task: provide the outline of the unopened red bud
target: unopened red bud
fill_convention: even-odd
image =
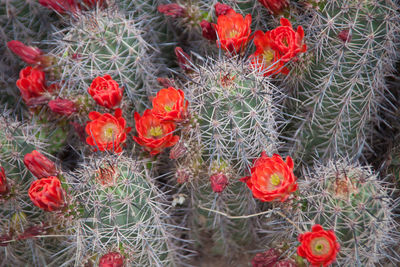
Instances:
[[[274,265],[272,266],[275,267],[295,267],[299,266],[293,261],[291,260],[282,260],[278,262]]]
[[[339,38],[345,43],[350,42],[351,40],[351,35],[349,29],[344,29],[346,30],[342,30],[338,35]]]
[[[185,53],[181,47],[176,47],[175,49],[175,53],[177,57],[178,63],[181,69],[186,72],[190,72],[192,70],[191,65],[191,60],[190,56],[186,53]]]
[[[259,2],[273,14],[275,15],[280,14],[283,10],[289,6],[289,1],[287,0],[258,0]]]
[[[12,240],[12,234],[2,234],[4,235],[0,235],[0,246],[4,247],[8,246],[11,242],[7,242],[11,240]]]
[[[221,193],[225,189],[228,184],[228,177],[224,174],[220,172],[220,173],[213,174],[210,178],[212,190],[216,193]]]
[[[9,190],[9,185],[8,187],[7,179],[6,177],[4,168],[0,166],[0,196],[3,195],[7,194]]]
[[[280,254],[278,250],[272,248],[262,253],[259,253],[255,255],[255,256],[252,260],[252,266],[255,267],[265,267],[274,266],[274,264],[278,261],[281,254]]]
[[[84,142],[86,141],[86,137],[85,126],[76,122],[70,122],[70,123],[74,128],[74,129],[78,136],[81,141]]]
[[[120,253],[116,252],[111,252],[106,254],[101,257],[99,263],[99,267],[122,267],[124,263],[124,258]]]
[[[31,239],[39,235],[43,235],[46,234],[45,224],[40,224],[40,225],[32,226],[28,228],[21,234],[17,237],[17,240]]]
[[[161,78],[157,78],[157,82],[164,88],[174,87],[174,81],[173,79],[165,78],[159,77]]]
[[[159,5],[158,8],[157,8],[159,12],[171,17],[176,18],[181,17],[185,17],[186,15],[186,9],[183,7],[175,3],[171,4]]]
[[[57,171],[54,162],[53,162],[36,150],[33,150],[32,152],[25,155],[24,159],[24,163],[26,167],[30,170],[33,175],[40,179],[40,178],[44,178],[57,175]]]
[[[42,54],[42,52],[39,48],[30,46],[27,46],[21,42],[16,40],[12,40],[7,43],[8,48],[14,53],[19,56],[22,60],[29,64],[33,65],[40,64],[40,58]]]
[[[61,14],[64,14],[69,12],[73,14],[77,14],[77,13],[80,9],[78,4],[76,0],[39,0],[39,4],[55,11]]]
[[[217,17],[221,15],[223,15],[227,14],[229,10],[234,10],[229,5],[218,3],[216,3],[214,7],[215,9],[215,13]]]
[[[184,168],[180,169],[177,169],[175,175],[176,179],[177,177],[177,182],[180,184],[186,183],[189,179],[191,175],[191,172],[188,170]]]
[[[203,37],[211,41],[213,41],[217,40],[217,35],[215,30],[212,24],[206,20],[202,20],[204,21],[201,21],[200,25],[202,29],[202,33]]]
[[[179,142],[171,149],[170,154],[170,158],[172,159],[176,159],[180,158],[186,154],[187,150],[184,143],[183,142]]]
[[[66,99],[62,99],[58,98],[59,99],[51,100],[48,104],[48,105],[52,111],[58,114],[68,116],[76,112],[77,110],[76,106],[75,108],[75,103],[71,101]]]

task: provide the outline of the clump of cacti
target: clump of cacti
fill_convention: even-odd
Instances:
[[[220,263],[231,266],[398,266],[400,258],[394,247],[398,242],[398,167],[397,123],[393,121],[399,108],[395,90],[386,90],[398,56],[400,27],[398,9],[392,1],[341,0],[307,1],[271,0],[148,0],[41,0],[35,1],[5,0],[0,8],[0,53],[6,54],[0,61],[0,91],[8,93],[0,95],[0,257],[7,266],[216,266]]]

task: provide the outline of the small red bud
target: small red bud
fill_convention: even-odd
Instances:
[[[58,98],[54,100],[51,100],[48,104],[48,105],[52,111],[58,114],[68,116],[76,112],[77,110],[75,106],[75,103],[69,100],[65,99]]]
[[[233,10],[229,5],[218,3],[216,3],[214,7],[215,9],[215,13],[217,17],[221,15],[223,15],[227,14],[229,10]]]
[[[213,174],[210,178],[212,190],[216,193],[221,193],[225,189],[228,184],[228,177],[224,174],[221,172],[219,173]]]
[[[277,267],[296,267],[298,266],[294,261],[290,260],[282,260],[278,262],[274,265],[272,266]]]
[[[39,48],[30,46],[27,46],[21,42],[16,40],[12,40],[7,43],[8,48],[14,53],[19,56],[22,60],[29,64],[34,65],[40,64],[40,58],[42,54],[42,52]]]
[[[177,169],[175,175],[176,179],[177,177],[177,182],[180,184],[186,183],[189,179],[191,176],[191,174],[189,170],[184,168],[180,169]]]
[[[186,9],[183,7],[175,3],[171,4],[159,5],[157,9],[158,9],[159,12],[164,14],[173,18],[184,17],[186,16]]]
[[[279,259],[280,255],[281,255],[278,250],[272,248],[262,253],[259,253],[255,255],[251,262],[253,267],[263,267],[276,266],[273,264],[276,264]]]
[[[32,152],[25,155],[24,159],[24,163],[26,167],[30,170],[33,175],[40,179],[40,178],[44,178],[57,175],[57,172],[55,164],[46,157],[36,150],[33,150]]]
[[[176,159],[180,158],[186,154],[187,150],[183,142],[179,142],[171,149],[170,154],[170,159]]]
[[[174,87],[174,82],[176,82],[172,79],[168,78],[164,78],[160,77],[161,78],[157,78],[157,82],[164,88]]]
[[[9,234],[0,235],[0,247],[5,247],[9,245],[11,243],[6,241],[8,241],[12,240],[12,235],[11,233]]]
[[[190,56],[186,53],[185,53],[181,47],[176,47],[175,49],[175,53],[177,57],[178,63],[181,69],[185,71],[185,72],[189,72],[192,70],[190,62],[191,62],[191,60]]]
[[[45,224],[41,224],[39,225],[32,226],[28,228],[21,234],[17,237],[17,240],[31,239],[39,235],[43,235],[46,234]]]
[[[99,263],[99,267],[122,267],[124,263],[124,258],[120,253],[116,252],[111,252],[106,254],[101,257]]]
[[[7,183],[7,179],[6,177],[4,168],[0,166],[0,196],[3,195],[7,194],[9,190],[9,187]]]
[[[344,29],[346,30],[342,30],[338,35],[339,38],[345,43],[349,42],[351,41],[351,37],[349,29]]]
[[[204,21],[201,21],[200,25],[202,29],[202,33],[203,37],[211,41],[213,41],[217,40],[217,35],[215,30],[212,24],[206,20],[202,20]]]

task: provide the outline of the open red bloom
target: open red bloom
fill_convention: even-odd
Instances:
[[[216,41],[218,46],[232,54],[238,54],[242,52],[246,48],[248,43],[250,40],[251,29],[250,26],[252,18],[250,14],[246,15],[245,19],[241,14],[236,13],[232,8],[224,15],[218,16],[217,24],[214,24],[219,40]]]
[[[272,49],[271,43],[271,39],[269,39],[268,34],[261,31],[256,31],[254,35],[254,43],[256,47],[256,51],[251,56],[251,63],[252,67],[262,73],[264,76],[273,75],[280,73],[288,74],[289,70],[285,67],[284,68],[284,63],[279,52]]]
[[[246,182],[247,186],[252,190],[254,197],[260,199],[261,201],[268,202],[276,200],[284,201],[289,197],[291,193],[297,190],[296,178],[293,173],[293,160],[288,156],[285,163],[279,154],[275,154],[271,157],[268,157],[264,151],[260,158],[256,159],[251,170],[251,176],[242,178],[241,181]]]
[[[118,105],[121,101],[123,93],[123,89],[119,87],[118,83],[112,79],[110,75],[104,75],[103,77],[99,77],[95,78],[88,89],[88,92],[98,104],[107,108],[111,109]]]
[[[111,252],[106,254],[101,257],[99,263],[99,267],[122,267],[124,264],[124,258],[120,253],[116,252]]]
[[[122,110],[118,108],[115,112],[115,116],[108,113],[102,114],[98,112],[94,111],[89,113],[89,117],[92,121],[87,123],[85,130],[88,135],[86,141],[90,146],[95,146],[95,150],[103,151],[108,150],[118,153],[122,151],[122,145],[126,139],[126,135],[130,132],[131,128],[125,128],[126,124],[126,120],[122,116]]]
[[[145,147],[145,149],[149,151],[151,155],[155,155],[160,153],[164,148],[174,146],[179,140],[179,136],[174,136],[173,132],[175,129],[175,124],[172,122],[163,122],[154,115],[151,110],[147,109],[144,113],[142,117],[136,112],[134,116],[138,136],[133,138],[138,144]]]
[[[55,164],[50,160],[42,154],[36,150],[34,150],[30,153],[27,153],[24,157],[24,163],[26,167],[30,170],[32,174],[38,178],[43,178],[57,175],[57,172]]]
[[[289,1],[287,0],[258,0],[259,2],[273,14],[275,15],[280,14],[283,10],[289,6]]]
[[[29,104],[32,99],[40,97],[46,90],[45,79],[45,73],[38,68],[28,66],[20,71],[19,81],[17,80],[16,84],[20,91],[23,99],[25,103]]]
[[[185,100],[184,93],[181,89],[178,90],[172,87],[167,87],[169,88],[164,88],[159,91],[156,96],[152,101],[153,107],[152,111],[153,115],[157,117],[162,121],[182,121],[186,117],[187,113],[188,102],[189,101]]]
[[[65,191],[62,189],[60,180],[54,176],[49,177],[40,179],[33,182],[30,187],[28,193],[30,198],[34,205],[46,211],[52,211],[57,210],[63,207],[65,203],[64,200],[65,195]]]
[[[16,40],[12,40],[7,43],[8,48],[14,53],[19,56],[22,60],[29,64],[33,65],[41,63],[40,62],[40,58],[42,54],[42,52],[39,48],[35,47],[27,46],[21,42]]]
[[[310,262],[312,266],[319,266],[323,265],[324,267],[329,265],[335,261],[336,255],[340,250],[340,246],[336,238],[335,233],[331,230],[327,231],[320,225],[317,224],[312,227],[312,232],[308,232],[299,235],[298,239],[301,244],[297,249],[298,255],[306,259]]]
[[[70,101],[71,100],[58,98],[57,99],[49,101],[48,105],[53,112],[58,114],[67,116],[71,115],[77,111],[77,109],[74,102]]]
[[[6,194],[9,190],[9,188],[8,186],[6,177],[4,168],[0,166],[0,195]]]
[[[280,19],[281,26],[274,29],[265,33],[265,38],[269,40],[271,48],[276,51],[280,54],[280,58],[283,62],[287,62],[293,58],[299,53],[306,52],[307,49],[306,44],[303,43],[304,31],[302,26],[298,26],[297,31],[294,31],[291,24],[289,20],[285,18]]]

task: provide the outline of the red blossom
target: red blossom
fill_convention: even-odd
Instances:
[[[49,177],[40,179],[33,182],[30,187],[28,193],[30,198],[34,205],[46,211],[53,211],[58,210],[64,206],[65,202],[64,197],[65,199],[65,191],[62,189],[60,180],[54,176]]]
[[[89,117],[92,121],[88,122],[86,126],[85,130],[88,135],[86,142],[90,145],[95,147],[95,150],[105,151],[106,150],[113,151],[117,153],[122,152],[122,144],[125,142],[127,133],[129,133],[131,129],[130,127],[126,128],[126,120],[122,116],[122,110],[118,108],[115,112],[115,117],[109,113],[102,114],[98,112],[94,111],[89,113]]]
[[[218,17],[217,24],[213,24],[214,28],[215,28],[218,35],[217,45],[223,49],[231,54],[239,54],[245,50],[250,39],[251,30],[250,26],[252,18],[250,14],[246,15],[245,19],[241,14],[236,13],[233,9],[228,11],[225,15],[221,15]]]
[[[17,80],[16,84],[20,91],[22,97],[25,103],[28,104],[33,100],[43,95],[47,90],[45,83],[45,73],[41,69],[29,66],[20,71],[19,81]]]
[[[43,54],[41,50],[37,47],[27,46],[21,42],[16,40],[12,40],[7,43],[8,48],[14,53],[19,56],[22,60],[29,64],[34,65],[40,64],[40,59],[42,54]]]
[[[312,266],[319,266],[323,265],[325,267],[329,265],[335,261],[336,255],[340,250],[340,246],[335,235],[334,231],[330,230],[324,230],[322,226],[317,224],[312,227],[312,231],[304,233],[299,235],[298,239],[301,244],[297,249],[298,255],[306,259],[310,262]]]
[[[173,18],[184,17],[186,16],[186,9],[183,7],[175,3],[171,3],[173,4],[158,5],[157,10],[165,15],[169,16]]]
[[[89,88],[88,87],[88,92],[98,104],[107,108],[112,109],[120,104],[123,94],[123,89],[119,87],[118,83],[112,79],[110,75],[105,75],[102,77],[98,77],[93,80]]]
[[[52,111],[58,114],[62,115],[69,116],[76,112],[78,110],[77,109],[74,102],[67,99],[65,99],[57,98],[57,99],[49,101],[48,105]]]
[[[258,0],[259,2],[273,14],[276,15],[280,14],[283,10],[289,6],[289,1],[287,0]]]
[[[57,170],[55,164],[50,160],[42,154],[36,150],[34,150],[30,153],[27,153],[24,157],[24,163],[25,165],[35,177],[39,178],[44,178],[57,175]]]
[[[152,102],[153,107],[152,111],[153,115],[157,117],[162,121],[173,121],[178,122],[184,120],[187,116],[188,101],[185,98],[183,90],[172,88],[174,87],[165,88],[161,89],[153,99]]]
[[[147,109],[141,117],[136,111],[134,117],[138,136],[133,137],[133,140],[143,147],[153,155],[159,154],[164,148],[174,146],[179,140],[179,136],[174,136],[173,133],[175,130],[175,124],[172,122],[164,122],[159,119],[153,114],[151,110]]]
[[[296,178],[293,173],[293,160],[288,156],[285,163],[279,154],[275,154],[271,157],[268,157],[263,151],[261,157],[255,160],[251,169],[251,176],[242,178],[241,181],[245,182],[252,192],[254,197],[266,202],[275,201],[283,201],[287,200],[291,193],[295,192],[297,188]]]

